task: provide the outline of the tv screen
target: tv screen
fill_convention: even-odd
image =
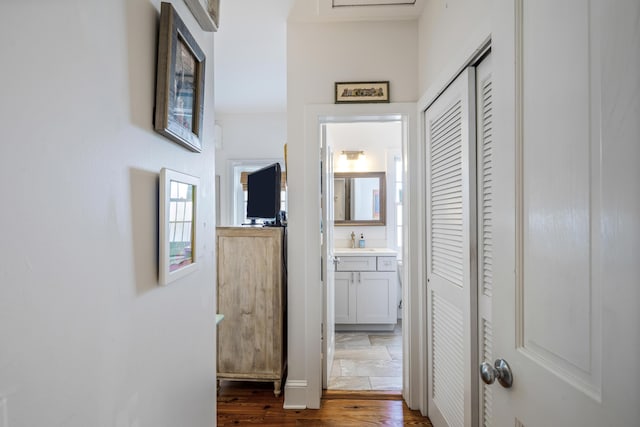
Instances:
[[[252,219],[273,219],[277,217],[280,210],[281,198],[281,169],[280,164],[276,163],[249,174],[247,184],[248,191],[247,218]]]

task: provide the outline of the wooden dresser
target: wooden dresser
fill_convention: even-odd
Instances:
[[[217,227],[217,312],[223,314],[225,320],[218,326],[217,343],[217,380],[274,381],[274,395],[279,396],[286,365],[286,236],[286,228],[276,227]]]

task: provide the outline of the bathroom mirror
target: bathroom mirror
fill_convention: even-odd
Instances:
[[[335,226],[348,225],[377,225],[384,226],[386,221],[386,205],[385,172],[345,172],[341,173],[334,173],[334,222]]]

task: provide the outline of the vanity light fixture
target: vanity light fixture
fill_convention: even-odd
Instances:
[[[341,153],[341,157],[347,160],[351,161],[356,160],[360,160],[365,158],[365,154],[363,150],[357,151],[351,151],[343,150]]]

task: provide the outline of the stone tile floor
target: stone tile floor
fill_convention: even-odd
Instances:
[[[329,390],[402,390],[402,332],[400,322],[393,332],[335,332],[336,346],[333,366],[328,386]]]

